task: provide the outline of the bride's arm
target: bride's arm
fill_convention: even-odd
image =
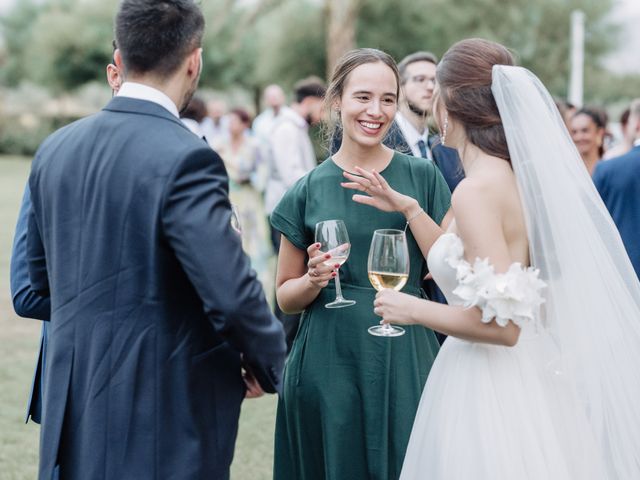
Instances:
[[[519,327],[510,321],[505,327],[500,326],[494,321],[482,323],[482,311],[478,307],[468,308],[438,304],[388,290],[384,290],[377,295],[374,305],[376,314],[382,316],[385,322],[399,324],[422,324],[432,329],[448,335],[471,341],[511,346],[517,343],[520,331]],[[488,258],[490,264],[494,266],[496,274],[506,272],[512,263],[503,231],[500,203],[500,198],[486,186],[471,179],[466,179],[456,190],[452,198],[452,204],[459,236],[463,242],[467,260],[471,262],[478,258]]]
[[[355,202],[371,206],[383,211],[391,212],[395,211],[401,213],[409,223],[413,235],[425,259],[431,247],[444,230],[451,220],[451,210],[446,214],[442,221],[442,227],[427,215],[420,206],[417,200],[392,189],[384,178],[375,170],[371,172],[355,167],[357,173],[362,176],[356,176],[344,171],[344,176],[350,181],[342,183],[343,187],[366,193],[368,195],[356,194],[352,197]]]
[[[378,293],[374,305],[374,312],[383,318],[384,323],[403,325],[419,324],[446,335],[469,341],[508,346],[513,346],[517,343],[521,329],[510,321],[505,327],[499,326],[495,321],[487,324],[481,321],[482,314],[477,307],[467,309],[463,307],[446,305],[418,298],[413,296],[387,289]]]

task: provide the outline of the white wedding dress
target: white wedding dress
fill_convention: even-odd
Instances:
[[[476,261],[472,266],[464,259],[462,240],[452,232],[440,237],[431,249],[428,258],[429,269],[450,305],[478,306],[483,312],[485,321],[497,321],[500,325],[512,320],[522,328],[517,346],[509,347],[470,342],[451,337],[447,338],[431,370],[415,420],[400,480],[602,480],[608,478],[580,397],[563,374],[558,349],[538,318],[545,284],[537,278],[538,272],[515,263],[506,274],[496,275],[487,261]]]

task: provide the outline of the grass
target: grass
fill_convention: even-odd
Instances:
[[[39,425],[31,423],[24,425],[24,415],[39,343],[40,321],[18,318],[12,310],[9,287],[9,261],[16,219],[29,170],[29,162],[25,158],[0,156],[0,480],[31,480],[37,477]],[[240,422],[240,427],[231,474],[233,480],[264,480],[272,478],[273,444],[276,400],[275,396],[266,396],[259,399],[244,402]]]

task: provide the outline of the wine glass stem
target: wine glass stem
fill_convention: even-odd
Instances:
[[[336,270],[335,284],[336,290],[336,300],[341,300],[343,299],[340,282],[339,277],[339,270]]]

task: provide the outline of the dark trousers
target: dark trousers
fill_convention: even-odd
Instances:
[[[281,311],[276,299],[274,302],[274,314],[281,322],[285,331],[287,348],[287,353],[289,353],[299,328],[301,314],[287,314]],[[280,248],[281,233],[270,225],[271,237],[272,244],[277,255]]]

